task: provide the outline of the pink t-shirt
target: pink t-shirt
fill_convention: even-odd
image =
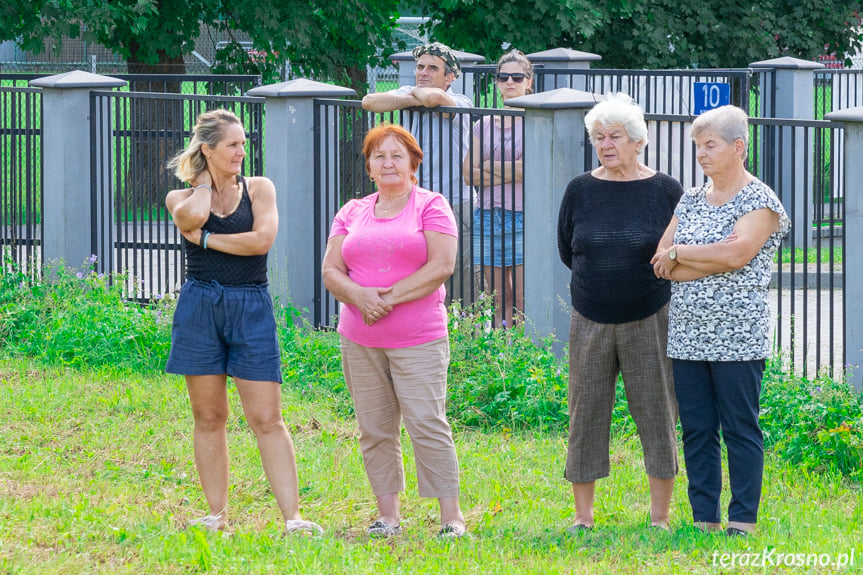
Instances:
[[[342,256],[351,279],[363,287],[388,287],[418,270],[428,261],[427,246],[424,231],[432,231],[457,236],[457,229],[452,210],[443,195],[414,186],[405,208],[396,216],[389,219],[378,218],[373,214],[378,193],[350,201],[341,208],[333,220],[329,237],[345,236],[342,246]],[[445,305],[445,288],[442,284],[438,289],[423,298],[398,305],[386,316],[371,326],[365,325],[358,307],[342,303],[337,332],[354,342],[367,347],[398,348],[414,346],[447,336],[447,317]]]

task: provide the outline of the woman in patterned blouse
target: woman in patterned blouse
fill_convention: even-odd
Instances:
[[[763,440],[758,421],[761,380],[769,350],[768,286],[774,254],[791,224],[775,192],[745,169],[748,141],[748,119],[745,111],[733,106],[724,106],[701,115],[692,124],[691,135],[695,143],[697,160],[710,181],[685,192],[651,262],[657,277],[673,280],[670,308],[668,354],[672,361],[689,483],[688,493],[696,526],[706,530],[720,530],[721,454],[719,430],[727,446],[731,494],[726,532],[730,535],[745,535],[753,531],[757,518],[763,474]]]

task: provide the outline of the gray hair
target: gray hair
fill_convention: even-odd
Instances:
[[[241,124],[240,120],[233,112],[222,109],[217,109],[200,114],[197,118],[191,140],[188,147],[173,157],[167,164],[167,168],[173,171],[176,177],[183,182],[193,182],[199,174],[207,168],[207,162],[201,148],[203,144],[207,144],[210,148],[214,148],[223,138],[227,127],[231,124]]]
[[[732,105],[726,105],[705,112],[697,117],[692,123],[690,135],[692,140],[706,133],[714,134],[730,145],[739,138],[744,144],[744,149],[748,149],[749,127],[747,113],[740,108]]]
[[[597,122],[605,128],[617,125],[622,125],[630,139],[645,146],[648,144],[648,130],[644,118],[644,111],[628,95],[621,93],[607,94],[606,99],[596,104],[585,116],[585,125],[590,137],[591,143],[595,145],[594,128]]]

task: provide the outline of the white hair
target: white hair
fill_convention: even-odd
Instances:
[[[591,143],[595,145],[594,134],[594,128],[597,123],[606,129],[611,126],[622,125],[630,139],[635,142],[644,145],[648,145],[648,132],[643,110],[628,95],[621,93],[613,93],[605,96],[605,100],[596,104],[585,116],[585,125],[590,137]]]

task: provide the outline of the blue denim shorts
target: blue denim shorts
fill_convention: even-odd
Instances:
[[[524,243],[523,226],[523,212],[495,208],[491,209],[478,209],[474,211],[473,224],[473,248],[474,252],[473,261],[474,265],[505,267],[523,264],[523,247]]]
[[[224,286],[216,282],[206,282],[190,279],[182,287],[173,319],[171,348],[166,369],[168,373],[187,375],[214,375],[225,374],[246,380],[281,382],[281,362],[272,299],[265,285]]]

